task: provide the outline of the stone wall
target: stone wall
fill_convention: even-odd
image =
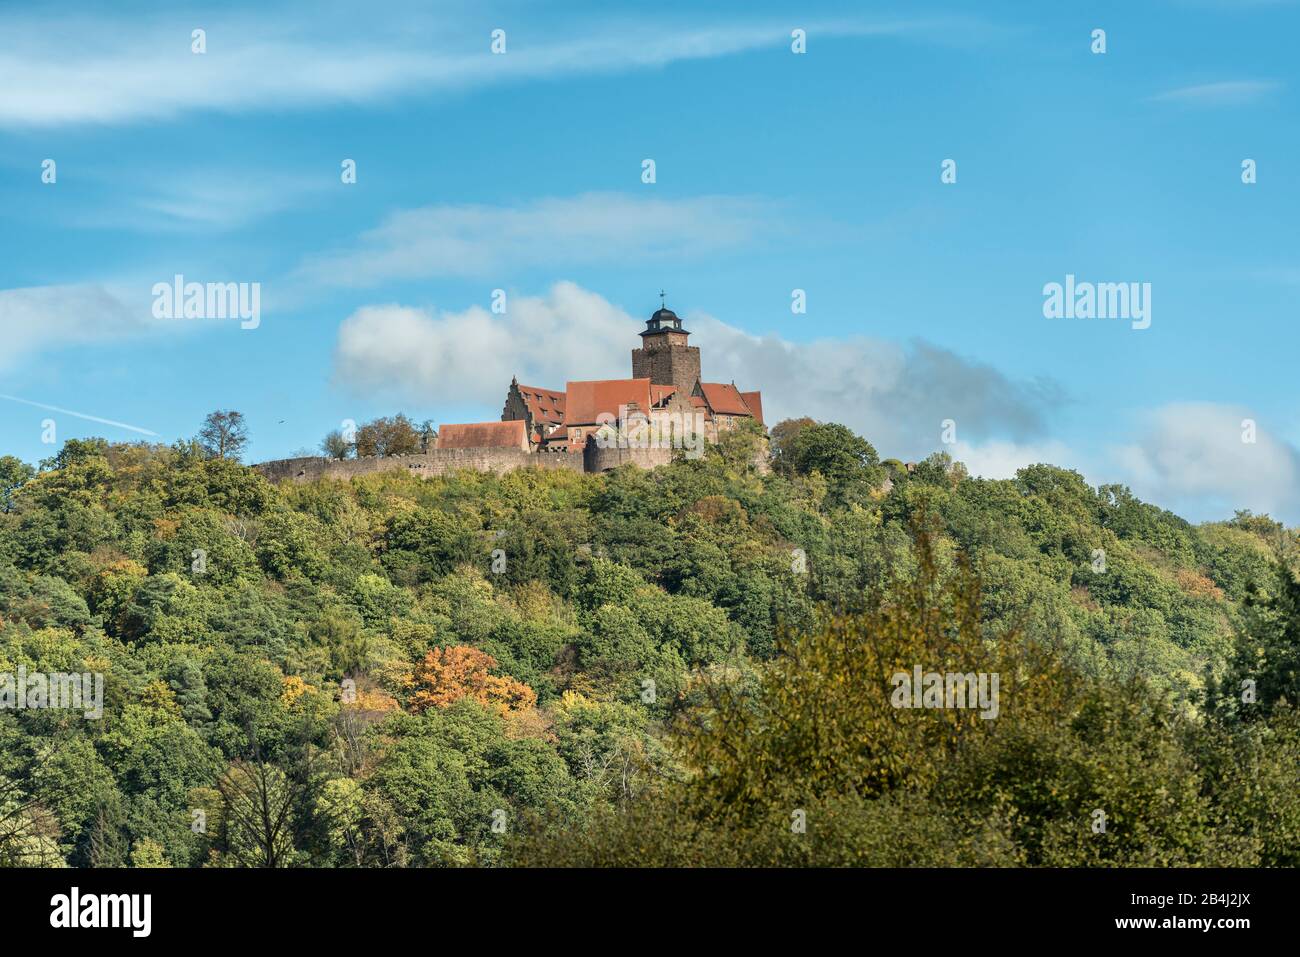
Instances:
[[[427,453],[401,456],[337,460],[320,457],[303,457],[265,462],[254,466],[269,482],[278,483],[287,480],[305,484],[321,479],[347,480],[354,477],[391,471],[404,471],[424,477],[440,476],[458,470],[501,473],[520,468],[558,469],[579,472],[600,473],[629,463],[648,470],[672,462],[674,449],[667,447],[632,448],[599,448],[595,441],[589,441],[583,454],[553,453],[529,453],[514,449],[484,448],[454,449],[437,449]],[[757,450],[753,464],[764,474],[770,470],[765,444]]]
[[[323,478],[345,480],[358,476],[399,470],[425,477],[439,476],[454,471],[467,469],[482,472],[506,472],[525,467],[583,472],[582,457],[577,455],[528,453],[518,449],[471,448],[467,449],[436,449],[427,453],[401,456],[337,460],[320,457],[303,457],[262,463],[253,467],[272,483],[288,480],[305,484]]]
[[[583,455],[585,470],[590,473],[597,473],[613,469],[625,464],[633,464],[642,468],[652,469],[658,466],[669,464],[672,460],[674,451],[671,447],[599,448],[596,442],[588,441]]]

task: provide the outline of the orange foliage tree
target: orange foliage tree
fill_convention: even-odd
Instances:
[[[512,678],[493,675],[489,672],[497,666],[497,661],[489,654],[466,645],[432,649],[417,666],[411,681],[414,690],[410,698],[410,707],[421,714],[430,707],[447,707],[467,696],[504,714],[533,707],[536,702],[536,692],[526,684]]]

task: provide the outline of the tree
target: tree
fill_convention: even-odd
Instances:
[[[224,841],[227,853],[241,866],[273,868],[290,866],[295,856],[292,815],[299,793],[292,780],[279,768],[264,761],[235,761],[216,785],[223,800]]]
[[[324,824],[327,846],[336,859],[353,866],[403,866],[406,862],[401,840],[401,824],[393,807],[380,792],[365,790],[359,780],[344,777],[328,781],[321,790],[314,811]]]
[[[160,843],[150,838],[142,838],[131,850],[131,866],[137,868],[148,868],[155,869],[172,867],[166,857],[164,848]]]
[[[453,646],[431,650],[416,668],[412,681],[415,689],[410,699],[411,708],[421,713],[431,707],[445,708],[464,698],[469,698],[502,712],[531,708],[536,702],[536,694],[530,687],[512,678],[496,676],[488,673],[498,665],[493,657],[472,647]]]
[[[230,410],[217,410],[207,416],[197,438],[200,445],[209,458],[229,459],[240,459],[249,439],[246,423],[241,412]]]
[[[783,420],[772,427],[770,431],[771,450],[774,464],[778,471],[789,472],[793,471],[788,453],[799,433],[808,427],[816,425],[816,421],[808,417]]]
[[[0,776],[0,867],[19,867],[30,866],[47,867],[63,864],[58,847],[60,832],[59,823],[47,809],[24,793],[17,783],[6,777]]]
[[[335,429],[329,432],[321,442],[320,448],[326,457],[339,460],[348,459],[354,452],[356,447],[355,442],[348,441],[340,430]]]
[[[116,805],[100,804],[89,832],[87,856],[89,865],[96,868],[109,867],[123,867],[127,859],[127,843],[122,828],[122,812]]]
[[[880,462],[873,445],[843,425],[797,420],[779,423],[772,431],[776,467],[784,473],[806,475],[817,471],[833,484],[841,484],[861,477],[875,477]]]
[[[431,420],[425,420],[420,426],[418,430],[421,451],[425,453],[432,451],[436,447],[437,437],[437,432]]]
[[[100,437],[85,439],[68,439],[57,454],[40,462],[40,471],[61,470],[68,470],[80,465],[89,465],[106,457],[109,447],[108,442]]]
[[[1300,705],[1300,584],[1287,559],[1279,554],[1272,571],[1272,581],[1251,591],[1245,602],[1245,621],[1236,639],[1234,656],[1224,680],[1208,684],[1209,704],[1224,717],[1235,716],[1247,721],[1267,717],[1284,702]]]
[[[35,470],[30,466],[13,456],[1,456],[0,461],[0,513],[6,513],[12,510],[14,493],[27,481],[33,477]]]
[[[954,487],[969,476],[965,464],[954,460],[947,452],[936,451],[916,465],[911,474],[912,480],[920,483],[936,485],[943,487]]]
[[[420,452],[422,448],[421,433],[404,414],[400,413],[391,418],[380,417],[357,428],[355,447],[358,457],[406,455]]]

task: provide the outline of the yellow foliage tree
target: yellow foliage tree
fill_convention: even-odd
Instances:
[[[492,656],[472,647],[452,646],[432,649],[417,666],[411,684],[414,689],[409,701],[411,708],[420,714],[431,707],[445,708],[464,698],[469,698],[503,713],[533,708],[537,695],[531,687],[512,678],[493,675],[490,671],[497,667],[497,662]]]

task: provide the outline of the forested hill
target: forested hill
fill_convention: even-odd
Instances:
[[[1016,631],[1056,651],[1082,674],[1117,684],[1140,674],[1185,712],[1199,708],[1204,677],[1229,668],[1247,594],[1275,582],[1277,549],[1291,538],[1276,522],[1247,515],[1196,527],[1113,486],[1093,490],[1074,472],[1038,464],[1005,481],[974,480],[941,455],[906,470],[842,427],[799,422],[774,431],[775,471],[763,476],[749,466],[759,434],[740,431],[701,460],[595,475],[529,470],[498,476],[468,473],[428,481],[393,473],[341,483],[271,486],[250,468],[182,444],[166,447],[71,441],[40,471],[0,458],[0,672],[103,672],[106,696],[102,720],[50,709],[0,711],[0,863],[360,865],[494,863],[505,854],[502,834],[532,810],[576,816],[635,797],[657,776],[685,774],[663,728],[690,693],[692,674],[726,665],[738,684],[757,682],[785,634],[816,629],[820,608],[851,609],[917,571],[916,528],[929,523],[941,575],[967,554],[982,586],[980,624],[988,639]],[[283,827],[270,834],[257,827],[256,801],[284,802]]]

